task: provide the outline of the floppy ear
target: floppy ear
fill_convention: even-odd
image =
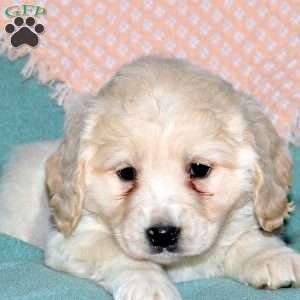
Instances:
[[[270,232],[278,228],[282,225],[284,220],[294,208],[293,203],[288,203],[287,194],[290,186],[292,167],[292,160],[283,142],[274,129],[271,123],[267,119],[261,120],[255,124],[253,132],[255,147],[258,154],[258,161],[254,168],[254,208],[257,219],[261,227],[266,231]]]
[[[79,157],[80,149],[80,139],[82,128],[82,114],[78,113],[70,113],[66,121],[65,136],[56,152],[47,160],[46,167],[46,182],[49,194],[49,205],[52,211],[52,216],[58,229],[67,235],[71,233],[79,221],[83,204],[84,194],[84,161]]]

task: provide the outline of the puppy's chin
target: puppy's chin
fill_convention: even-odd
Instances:
[[[161,251],[163,252],[153,254],[150,250],[150,248],[148,252],[135,252],[131,251],[128,249],[123,249],[124,252],[130,257],[137,260],[145,260],[153,262],[162,265],[168,265],[176,263],[184,259],[184,258],[189,257],[197,256],[205,254],[209,249],[208,247],[207,249],[203,249],[196,251],[195,250],[195,249],[189,251],[183,252],[170,252],[166,250]]]
[[[167,265],[175,263],[179,261],[184,257],[182,254],[178,253],[174,253],[164,250],[160,253],[155,254],[147,253],[134,253],[130,251],[123,249],[126,254],[134,259],[139,260],[146,260],[151,261],[155,263],[163,265]]]
[[[147,260],[163,265],[168,265],[179,261],[184,257],[181,255],[182,254],[169,252],[165,250],[164,251],[158,254],[151,254],[147,256],[146,257]]]
[[[211,244],[202,245],[198,245],[198,247],[193,246],[186,249],[179,248],[180,250],[174,252],[170,252],[166,250],[161,251],[163,252],[157,253],[152,254],[150,250],[149,249],[149,254],[145,254],[143,258],[144,259],[163,265],[167,265],[175,263],[187,257],[200,256],[206,253],[210,248],[213,244],[214,243],[209,243]]]

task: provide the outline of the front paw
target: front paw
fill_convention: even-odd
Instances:
[[[124,274],[119,282],[119,286],[115,290],[113,294],[115,300],[180,300],[182,299],[179,293],[174,286],[165,275],[155,272],[145,270],[143,271],[127,272]]]
[[[242,273],[240,279],[245,282],[257,288],[277,289],[283,287],[300,287],[300,254],[296,253],[289,249],[285,249],[280,251],[272,250],[271,253],[267,249],[265,252],[251,258],[243,267]]]

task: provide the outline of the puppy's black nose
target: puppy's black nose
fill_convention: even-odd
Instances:
[[[172,251],[176,250],[176,248],[180,233],[181,229],[178,227],[172,226],[168,226],[156,225],[151,227],[146,230],[146,236],[151,245],[161,252],[164,248],[168,250],[168,251]]]

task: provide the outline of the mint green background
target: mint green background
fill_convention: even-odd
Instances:
[[[49,89],[38,84],[36,80],[29,80],[23,81],[19,74],[25,60],[21,60],[15,63],[11,63],[6,59],[0,56],[0,167],[9,156],[10,151],[16,145],[46,139],[54,139],[62,135],[63,119],[63,112],[49,96]],[[43,253],[39,249],[4,235],[0,235],[0,300],[29,300],[33,299],[40,300],[60,299],[79,300],[107,300],[112,299],[102,288],[87,280],[80,279],[66,274],[53,271],[43,265]],[[179,284],[178,287],[185,300],[200,300],[204,299],[213,300],[275,300],[300,299],[300,289],[282,289],[275,291],[256,290],[229,279],[219,278],[202,280]],[[287,225],[285,237],[293,247],[300,251],[300,150],[295,148],[291,148],[295,162],[294,182],[290,198],[299,203],[299,207]]]
[[[25,59],[20,60],[15,63],[11,63],[6,59],[0,56],[0,165],[2,165],[13,146],[23,143],[42,140],[46,138],[53,139],[61,136],[63,123],[63,109],[57,105],[54,100],[50,98],[49,88],[41,85],[34,79],[25,80],[20,76],[20,72],[25,62]]]

